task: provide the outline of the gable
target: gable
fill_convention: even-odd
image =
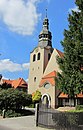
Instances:
[[[14,80],[9,80],[11,79],[7,80],[3,79],[3,83],[11,84],[13,86],[11,87],[17,88],[18,87],[22,87],[27,88],[27,86],[28,86],[26,82],[23,78],[21,78]]]
[[[55,70],[57,72],[61,72],[61,71],[57,62],[57,56],[58,56],[62,57],[63,55],[63,53],[56,49],[54,49],[50,59],[48,63],[44,72],[44,76],[48,74],[49,73],[50,73]]]
[[[53,87],[55,84],[56,71],[54,71],[50,73],[42,78],[40,82],[39,87],[41,87],[45,84],[48,83],[52,85]]]

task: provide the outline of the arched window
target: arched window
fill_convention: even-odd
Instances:
[[[48,60],[50,60],[51,54],[49,52],[48,56]]]
[[[34,82],[36,82],[36,77],[34,77]]]
[[[37,60],[40,60],[40,53],[38,53]]]
[[[33,63],[36,59],[36,55],[34,53],[33,58]]]

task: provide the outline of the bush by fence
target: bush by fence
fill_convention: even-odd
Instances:
[[[76,110],[83,110],[83,105],[77,105],[76,108]]]
[[[57,130],[62,128],[64,130],[65,128],[69,130],[71,129],[72,130],[81,130],[82,129],[83,130],[83,112],[76,112],[78,113],[74,112],[73,113],[71,112],[61,112],[59,113],[54,113],[52,116],[53,120],[55,124],[55,128],[57,128]]]

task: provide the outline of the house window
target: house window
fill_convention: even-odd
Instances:
[[[34,77],[34,82],[36,82],[36,77]]]
[[[51,54],[49,52],[48,57],[48,62],[50,60]]]
[[[33,58],[33,63],[36,59],[36,55],[34,53]]]
[[[65,98],[65,102],[68,103],[69,101],[68,97],[66,100]]]
[[[38,53],[37,61],[38,60],[40,60],[40,53]]]

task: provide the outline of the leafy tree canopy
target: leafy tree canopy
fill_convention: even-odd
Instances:
[[[32,96],[27,94],[27,93],[21,91],[11,88],[10,88],[6,90],[4,89],[0,89],[0,109],[7,109],[5,110],[12,109],[20,109],[23,105],[24,107],[30,105],[31,102],[32,104]]]
[[[41,92],[40,92],[37,90],[32,96],[32,101],[35,102],[39,102],[41,98]]]
[[[4,83],[1,85],[0,86],[1,89],[5,89],[12,88],[12,85],[10,84]]]

